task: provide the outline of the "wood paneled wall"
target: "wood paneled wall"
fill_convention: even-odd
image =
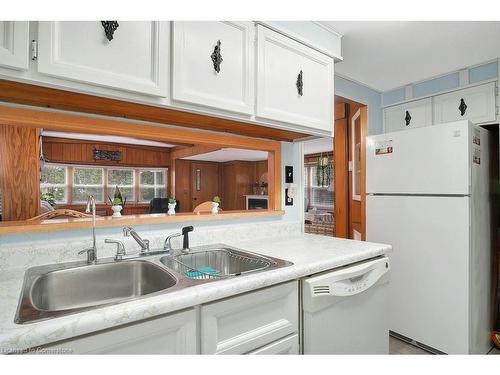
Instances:
[[[170,163],[170,150],[165,148],[139,145],[99,142],[82,140],[47,137],[42,137],[44,154],[50,162],[54,162],[71,164],[102,165],[114,165],[148,167],[168,167]],[[93,160],[93,149],[112,151],[120,151],[122,155],[122,159],[118,161]]]
[[[39,214],[40,198],[39,144],[39,134],[38,129],[15,126],[11,126],[0,124],[0,193],[2,197],[3,207],[2,220],[7,221],[26,220]]]
[[[219,164],[219,189],[222,202],[221,208],[225,211],[230,210],[246,210],[245,194],[254,194],[252,184],[259,182],[268,182],[267,166],[267,160],[255,162],[241,161],[234,161],[222,163],[210,163],[213,164]],[[192,209],[193,187],[194,185],[191,164],[196,161],[177,159],[175,166],[175,197],[180,201],[180,212],[190,212]]]

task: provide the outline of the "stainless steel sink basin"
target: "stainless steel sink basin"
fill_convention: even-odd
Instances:
[[[266,257],[262,255],[226,247],[217,247],[204,250],[196,251],[175,256],[167,256],[160,259],[163,264],[181,274],[191,279],[213,279],[238,276],[246,273],[255,272],[287,265],[291,263],[276,258]]]
[[[174,287],[177,283],[177,279],[164,268],[154,263],[142,260],[115,262],[58,269],[49,269],[54,267],[48,266],[36,267],[29,270],[26,276],[20,308],[16,317],[16,322],[24,322],[33,318],[37,320],[49,316],[56,316],[69,311],[76,311],[97,306],[119,302],[148,295]]]

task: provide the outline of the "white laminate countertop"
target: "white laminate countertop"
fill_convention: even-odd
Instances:
[[[26,324],[14,324],[14,318],[23,282],[24,270],[8,271],[0,273],[0,353],[35,347],[77,336],[179,310],[295,279],[385,254],[392,249],[387,245],[356,241],[317,235],[298,233],[296,236],[266,240],[252,240],[229,242],[225,240],[226,245],[294,262],[292,266],[199,285],[172,292],[139,299],[69,315]]]

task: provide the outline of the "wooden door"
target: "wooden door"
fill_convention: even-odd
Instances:
[[[207,201],[212,201],[213,197],[221,194],[219,190],[219,163],[203,162],[191,162],[191,195],[192,201],[191,212],[197,205]]]
[[[353,114],[350,118],[348,131],[349,137],[349,198],[349,238],[361,240],[365,240],[365,197],[366,153],[365,149],[366,145],[367,127],[367,107],[351,104],[350,109]]]
[[[338,103],[335,108],[335,125],[334,150],[334,182],[335,186],[334,209],[335,237],[349,238],[349,181],[348,164],[349,158],[348,149],[348,105],[345,103]]]

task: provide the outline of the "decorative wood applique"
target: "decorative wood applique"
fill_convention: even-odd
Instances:
[[[101,23],[103,27],[105,32],[106,38],[110,41],[113,39],[114,33],[119,26],[118,22],[116,21],[101,21]]]
[[[298,92],[299,95],[302,96],[303,96],[303,72],[301,69],[300,71],[297,78],[296,85]]]
[[[409,127],[412,118],[409,112],[410,111],[406,111],[405,122],[407,127],[408,125]]]
[[[222,41],[218,40],[213,52],[211,55],[211,59],[213,63],[214,70],[218,73],[220,72],[220,66],[223,60],[221,53],[221,42]]]
[[[116,151],[100,150],[94,149],[93,152],[93,160],[97,160],[120,161],[122,157],[121,152],[122,151]]]

